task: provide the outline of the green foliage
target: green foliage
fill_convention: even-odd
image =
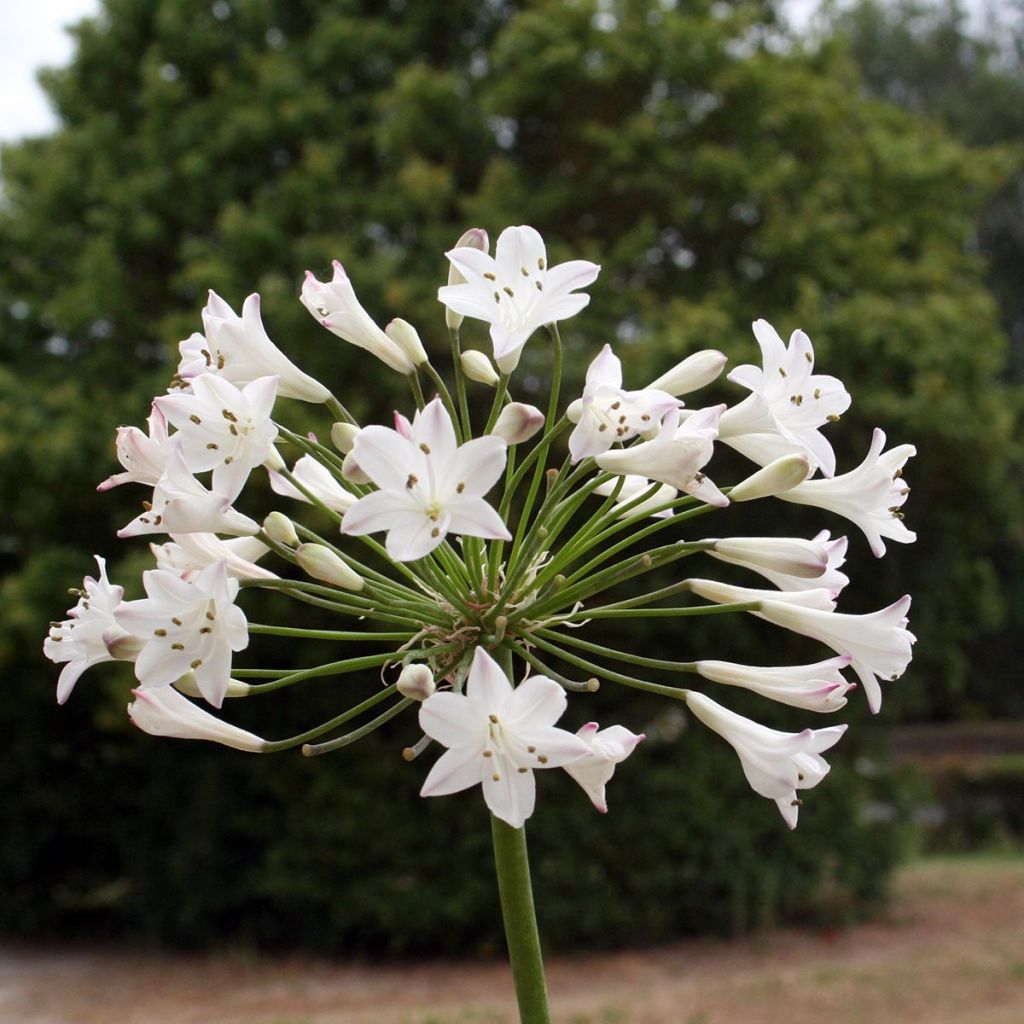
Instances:
[[[949,715],[971,700],[983,710],[1018,707],[997,682],[1007,660],[1003,581],[1020,536],[1020,479],[1012,474],[1020,393],[1002,379],[1007,347],[970,233],[981,205],[1020,165],[1009,149],[966,149],[937,126],[863,95],[856,67],[839,45],[808,51],[786,42],[769,3],[566,2],[374,3],[351,0],[233,0],[222,19],[206,0],[106,0],[102,17],[79,25],[73,63],[45,77],[63,125],[55,134],[4,148],[0,240],[0,482],[0,565],[5,611],[0,658],[9,693],[0,714],[4,735],[0,926],[17,933],[102,926],[184,944],[227,940],[389,950],[492,949],[499,940],[483,810],[475,793],[437,802],[416,797],[424,765],[402,766],[395,751],[415,738],[411,721],[332,760],[260,759],[128,735],[123,718],[128,672],[94,670],[61,712],[51,706],[55,672],[38,654],[45,622],[60,615],[95,549],[109,556],[114,580],[136,579],[145,546],[115,545],[112,532],[135,515],[138,489],[93,494],[113,466],[111,437],[118,422],[140,422],[177,361],[172,343],[195,330],[208,286],[236,305],[259,289],[270,334],[304,368],[333,386],[359,416],[384,415],[400,383],[319,328],[295,300],[302,272],[341,258],[378,321],[398,314],[416,324],[431,352],[447,349],[436,289],[447,273],[442,254],[469,225],[535,224],[549,240],[553,262],[578,255],[604,264],[590,307],[564,333],[576,380],[604,340],[626,351],[627,383],[639,387],[696,347],[719,347],[740,363],[756,355],[747,324],[757,316],[811,332],[821,370],[845,378],[856,399],[842,434],[841,468],[860,462],[872,427],[884,423],[893,443],[916,442],[909,521],[922,539],[877,564],[852,536],[853,610],[868,610],[912,591],[919,660],[887,704],[887,714]],[[900,829],[863,821],[857,808],[880,784],[851,773],[853,746],[844,740],[833,777],[813,794],[796,837],[786,836],[773,808],[750,793],[731,755],[710,736],[689,734],[636,755],[612,787],[612,814],[601,820],[566,780],[549,780],[531,834],[543,926],[556,945],[660,939],[694,929],[738,930],[767,922],[852,913],[879,896]],[[656,656],[807,660],[811,646],[754,621],[727,626],[635,635]],[[300,706],[284,697],[238,712],[244,724],[277,737],[332,713],[328,686]],[[530,400],[548,366],[540,339],[525,351],[520,397]],[[602,694],[607,713],[644,729],[645,704]],[[721,528],[757,534],[756,509],[734,509]],[[313,662],[315,652],[264,646],[265,661]],[[784,510],[779,518],[807,536],[823,524]],[[806,716],[777,711],[780,727],[802,728]],[[467,324],[467,339],[485,349],[485,331]]]

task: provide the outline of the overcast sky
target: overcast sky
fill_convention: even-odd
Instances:
[[[47,133],[56,126],[54,115],[35,80],[35,72],[39,67],[60,65],[68,62],[72,51],[72,40],[64,30],[64,26],[98,13],[101,0],[4,0],[0,38],[0,141],[8,141],[27,135]],[[818,4],[818,0],[786,0],[786,11],[797,24],[805,23]],[[970,0],[970,6],[978,10],[987,0]]]

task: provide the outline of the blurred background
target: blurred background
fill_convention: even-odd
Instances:
[[[911,592],[916,659],[874,720],[854,692],[830,778],[808,796],[795,835],[747,786],[730,750],[666,703],[607,687],[572,715],[617,720],[650,737],[610,787],[611,814],[600,818],[568,779],[546,779],[530,832],[541,924],[550,951],[647,944],[695,933],[735,934],[787,923],[847,924],[881,908],[893,868],[925,850],[1018,849],[1024,830],[1024,591],[1020,414],[1024,371],[1024,3],[855,2],[826,5],[745,0],[446,0],[98,0],[70,30],[71,56],[41,73],[52,125],[19,122],[29,100],[9,107],[0,159],[0,679],[0,934],[19,939],[100,937],[168,948],[230,947],[394,954],[489,953],[502,950],[487,831],[478,794],[421,802],[422,762],[405,765],[398,752],[419,735],[411,718],[329,758],[255,757],[139,735],[126,722],[130,672],[110,665],[86,674],[66,707],[55,707],[56,668],[40,655],[47,621],[60,618],[97,552],[133,598],[150,557],[143,542],[117,542],[113,532],[137,513],[136,488],[96,494],[95,484],[115,470],[114,428],[144,421],[212,287],[235,306],[259,290],[269,334],[301,366],[333,387],[360,418],[381,418],[403,396],[399,380],[319,328],[296,300],[302,274],[342,259],[375,319],[408,318],[442,362],[447,340],[435,289],[446,279],[444,253],[467,227],[531,223],[545,235],[553,262],[580,256],[604,265],[588,310],[565,325],[573,394],[601,343],[616,344],[637,387],[699,347],[721,348],[734,364],[755,360],[752,319],[809,331],[821,371],[844,379],[855,402],[832,437],[843,469],[860,463],[875,425],[919,450],[905,472],[914,492],[904,511],[919,540],[876,561],[852,528],[845,611],[869,611]],[[716,616],[707,623],[648,627],[628,643],[655,656],[791,664],[819,658],[819,647],[752,620]],[[269,736],[290,735],[335,713],[339,699],[327,681],[233,711],[237,722]],[[769,526],[736,516],[736,533],[849,529],[787,505]],[[254,645],[251,665],[316,664],[322,649]],[[728,705],[783,729],[822,724],[738,695]],[[543,345],[526,348],[518,397],[545,390]],[[261,621],[288,621],[288,611],[254,595]],[[303,408],[304,428],[325,431],[328,421]],[[269,507],[261,481],[248,496],[253,510]]]

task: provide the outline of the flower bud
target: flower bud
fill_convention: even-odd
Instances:
[[[349,452],[344,459],[342,466],[342,474],[346,480],[352,483],[361,485],[370,483],[371,479],[359,466],[352,452]]]
[[[460,359],[462,370],[469,379],[490,387],[495,387],[499,381],[499,377],[488,358],[480,351],[470,350],[462,353]]]
[[[489,239],[486,231],[479,228],[468,229],[459,239],[454,248],[474,248],[486,253],[489,249]],[[463,315],[455,312],[446,307],[445,311],[446,325],[451,330],[458,330],[463,320]],[[451,264],[449,268],[448,285],[454,285],[465,283],[465,277]]]
[[[427,665],[420,663],[413,663],[407,665],[403,668],[397,681],[397,690],[406,698],[419,701],[425,700],[435,692],[436,686],[432,672]]]
[[[343,422],[335,422],[331,428],[331,440],[337,450],[343,454],[347,454],[351,451],[360,428],[354,424]]]
[[[664,374],[651,384],[649,388],[663,391],[675,397],[690,393],[706,386],[718,377],[727,363],[727,356],[716,350],[702,350],[691,355]]]
[[[502,438],[509,445],[519,444],[533,436],[544,426],[545,416],[537,407],[517,402],[512,402],[504,407],[495,423],[492,433]]]
[[[203,696],[199,689],[193,672],[188,672],[173,683],[174,688],[186,696],[199,698]],[[225,695],[227,697],[244,697],[250,695],[250,684],[230,678]]]
[[[295,553],[298,564],[311,577],[336,585],[348,590],[359,591],[364,588],[364,580],[348,564],[333,551],[323,545],[307,543],[296,548]]]
[[[746,501],[769,497],[785,492],[803,482],[810,475],[810,466],[807,456],[801,453],[793,453],[779,458],[733,487],[729,495],[730,501]]]
[[[267,469],[279,472],[287,467],[284,461],[276,447],[271,447],[266,457],[262,463]]]
[[[385,328],[385,333],[402,351],[409,359],[416,368],[422,366],[430,362],[417,332],[413,326],[404,320],[397,318],[391,321]]]
[[[188,739],[200,739],[218,743],[247,752],[262,752],[267,744],[262,738],[218,719],[190,701],[173,687],[154,687],[149,689],[138,688],[132,691],[134,699],[127,709],[133,724],[152,735]]]
[[[278,543],[291,547],[299,545],[299,538],[292,522],[289,518],[279,511],[273,511],[264,518],[263,529],[267,536]]]

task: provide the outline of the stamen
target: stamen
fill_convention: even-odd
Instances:
[[[820,399],[821,395],[821,389],[819,388],[815,388],[813,395],[815,399]]]
[[[483,275],[484,278],[491,281],[496,281],[496,274],[489,272],[485,272]]]
[[[538,755],[537,759],[539,763],[544,764],[548,764],[548,757],[545,755]]]
[[[501,775],[495,772],[492,776],[492,780],[496,782],[500,781]]]
[[[460,481],[457,485],[456,491],[459,494],[463,493],[465,489],[465,482]]]
[[[536,747],[531,745],[527,747],[528,751],[531,754],[536,752]]]
[[[194,659],[190,664],[190,668],[194,670],[202,666],[202,659]]]
[[[192,414],[189,418],[191,422],[197,425],[201,424],[201,419],[197,414]]]
[[[489,750],[490,749],[486,749],[482,752],[482,756],[489,758],[493,756],[493,751]]]
[[[172,643],[170,647],[174,650],[184,650],[184,645],[180,643]]]
[[[425,454],[431,454],[431,450],[429,446],[425,443],[421,443],[419,446],[420,450]]]
[[[809,352],[805,352],[804,355],[808,363],[813,363],[813,355]]]
[[[177,617],[172,617],[172,623],[179,627],[183,624],[181,619]]]
[[[788,376],[788,375],[785,369],[781,367],[778,368],[778,369],[781,376],[785,378]]]
[[[496,303],[500,303],[500,296],[499,292],[496,291],[492,294],[494,294],[494,298]]]
[[[497,724],[499,720],[496,714],[489,714],[489,719],[493,724]],[[529,748],[531,751],[535,748]]]
[[[521,267],[521,274],[525,277],[529,277],[529,272],[527,268],[525,267]]]
[[[539,257],[537,261],[537,265],[540,270],[545,270],[545,261],[543,257]]]
[[[431,537],[436,538],[440,536],[440,529],[436,527],[431,530]]]
[[[523,774],[527,773],[530,770],[526,767],[520,767],[517,769],[518,773]]]
[[[407,477],[406,488],[411,490],[418,482],[418,478],[415,474],[411,473]]]
[[[514,293],[512,289],[508,286],[504,286],[502,290],[506,293],[509,297],[514,298]]]
[[[163,628],[158,628],[154,630],[154,635],[158,637],[165,637],[167,634],[167,630]]]
[[[232,423],[238,423],[238,418],[234,413],[227,409],[222,409],[222,416],[227,420]]]
[[[207,450],[219,450],[219,445],[215,442],[211,442],[206,445]]]
[[[830,422],[837,422],[840,420],[840,416],[837,414],[830,414],[825,418]]]

